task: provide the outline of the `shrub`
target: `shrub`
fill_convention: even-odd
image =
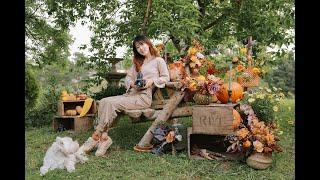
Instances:
[[[26,66],[25,71],[25,108],[28,109],[32,109],[36,104],[36,102],[39,96],[39,85],[35,78],[35,77],[34,73],[30,67]]]
[[[280,102],[284,97],[284,94],[280,91],[283,89],[274,87],[271,89],[267,87],[259,87],[246,92],[244,98],[241,103],[251,105],[252,108],[256,114],[257,118],[262,121],[264,121],[270,123],[276,121],[276,116],[275,116],[279,106]]]
[[[281,88],[288,96],[290,93],[295,94],[295,61],[292,59],[285,59],[280,61],[282,62],[280,63],[279,63],[278,67],[270,72],[270,74],[266,75],[265,79],[271,87],[272,86]]]
[[[125,93],[126,91],[126,87],[124,86],[118,86],[120,87],[114,86],[108,86],[107,88],[103,88],[100,92],[94,93],[94,95],[92,97],[97,100],[101,100],[103,98],[111,96],[121,95]]]
[[[40,90],[39,100],[38,101],[36,105],[33,109],[26,109],[25,113],[25,122],[26,126],[39,127],[50,124],[53,117],[56,114],[57,110],[57,103],[59,99],[61,90],[60,89],[53,86],[49,86],[45,88],[47,89]]]

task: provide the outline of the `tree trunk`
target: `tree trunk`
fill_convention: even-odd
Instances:
[[[146,12],[144,17],[144,21],[141,29],[141,34],[145,35],[146,33],[146,25],[148,20],[149,14],[151,8],[152,0],[148,0],[148,2]]]

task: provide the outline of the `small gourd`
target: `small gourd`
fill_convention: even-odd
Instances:
[[[80,106],[76,106],[76,110],[77,114],[81,114],[82,111],[82,107]]]
[[[69,109],[71,110],[66,110],[65,112],[66,116],[76,116],[77,115],[77,111],[74,109]]]

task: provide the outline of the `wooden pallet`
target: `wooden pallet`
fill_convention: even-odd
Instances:
[[[232,126],[234,117],[233,116],[233,108],[238,105],[238,103],[234,104],[221,104],[211,103],[213,104],[205,105],[195,105],[193,106],[192,115],[192,125],[193,133],[200,134],[222,135],[227,135],[234,132]]]
[[[82,106],[83,107],[85,100],[68,101],[65,101],[59,100],[57,105],[58,107],[57,115],[59,116],[63,116],[65,115],[65,111],[71,109],[75,109],[77,105],[78,106]],[[88,114],[92,114],[96,113],[97,109],[97,106],[95,101],[93,101],[92,105],[89,111],[88,110]]]
[[[93,120],[94,114],[87,114],[87,115],[83,117],[73,116],[54,116],[53,121],[53,127],[54,131],[57,131],[59,128],[61,126],[65,128],[65,130],[69,130],[77,132],[83,132],[92,131],[93,129]]]
[[[221,154],[225,156],[225,157],[220,159],[229,160],[237,160],[235,161],[241,160],[244,158],[244,154],[240,153],[228,153],[226,152],[228,144],[228,142],[223,141],[225,137],[226,136],[220,135],[201,134],[197,134],[193,133],[193,131],[192,127],[188,127],[190,128],[187,128],[187,144],[188,158],[191,159],[205,159],[205,158],[197,154],[193,154],[193,150],[198,149],[205,149],[212,152]]]

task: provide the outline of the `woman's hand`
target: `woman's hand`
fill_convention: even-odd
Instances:
[[[153,83],[153,80],[151,79],[146,79],[146,85],[143,87],[146,89],[152,87]]]
[[[134,82],[131,82],[130,87],[130,88],[137,89],[137,87]]]

